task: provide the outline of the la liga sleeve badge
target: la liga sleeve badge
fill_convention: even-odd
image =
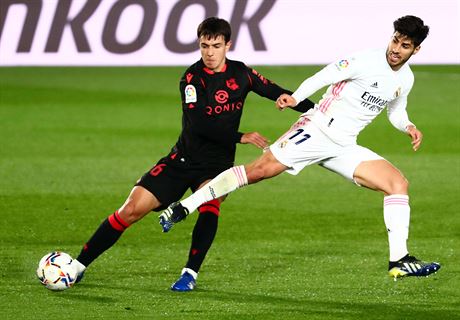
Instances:
[[[197,102],[197,97],[196,88],[192,85],[190,84],[186,86],[184,91],[185,97],[185,103],[193,103]]]

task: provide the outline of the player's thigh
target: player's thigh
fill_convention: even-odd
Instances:
[[[360,182],[355,179],[355,172],[358,167],[361,163],[366,161],[383,160],[381,156],[374,152],[364,147],[357,145],[352,145],[340,148],[335,156],[325,160],[320,163],[321,166],[336,173],[353,182],[360,186]]]
[[[136,184],[136,185],[144,188],[150,192],[158,201],[158,205],[151,210],[156,211],[160,211],[164,209],[172,203],[179,200],[184,194],[189,187],[193,178],[189,170],[185,164],[177,163],[176,159],[167,159],[163,158],[150,170],[143,175]]]
[[[269,147],[275,159],[288,168],[286,171],[287,172],[296,176],[304,167],[321,162],[336,155],[340,146],[338,146],[334,143],[318,128],[312,122],[307,122],[299,126],[294,126]]]
[[[141,186],[135,186],[131,191],[128,197],[124,203],[119,209],[118,212],[121,218],[127,223],[131,224],[141,219],[155,208],[159,206],[160,204],[159,200],[148,190]]]
[[[257,159],[249,164],[245,165],[245,169],[247,178],[249,184],[255,183],[264,179],[268,179],[276,176],[289,169],[289,167],[280,162],[273,154],[271,150],[267,150]]]
[[[374,190],[380,191],[387,195],[394,194],[408,194],[408,182],[400,171],[387,160],[381,159],[382,160],[365,161],[361,162],[356,169],[354,174],[354,178],[357,183]]]

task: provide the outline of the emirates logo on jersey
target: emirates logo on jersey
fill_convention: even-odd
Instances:
[[[219,104],[223,104],[227,102],[229,97],[228,93],[224,90],[218,90],[215,95],[215,99]]]
[[[232,90],[234,91],[238,89],[239,87],[234,78],[232,78],[226,81],[226,83],[227,87]]]

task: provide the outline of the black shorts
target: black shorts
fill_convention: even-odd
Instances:
[[[153,211],[160,211],[165,209],[168,205],[181,199],[189,187],[194,192],[205,181],[213,178],[223,171],[231,167],[232,164],[217,166],[211,166],[189,165],[185,159],[180,157],[177,153],[171,152],[169,155],[159,160],[157,164],[140,178],[135,186],[142,186],[153,194],[161,203],[160,207],[154,209]]]

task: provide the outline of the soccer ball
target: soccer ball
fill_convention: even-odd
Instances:
[[[54,291],[61,291],[70,288],[75,282],[77,275],[77,269],[71,264],[73,260],[71,256],[63,252],[56,251],[47,254],[40,260],[37,271],[37,275],[41,283],[47,288]]]

